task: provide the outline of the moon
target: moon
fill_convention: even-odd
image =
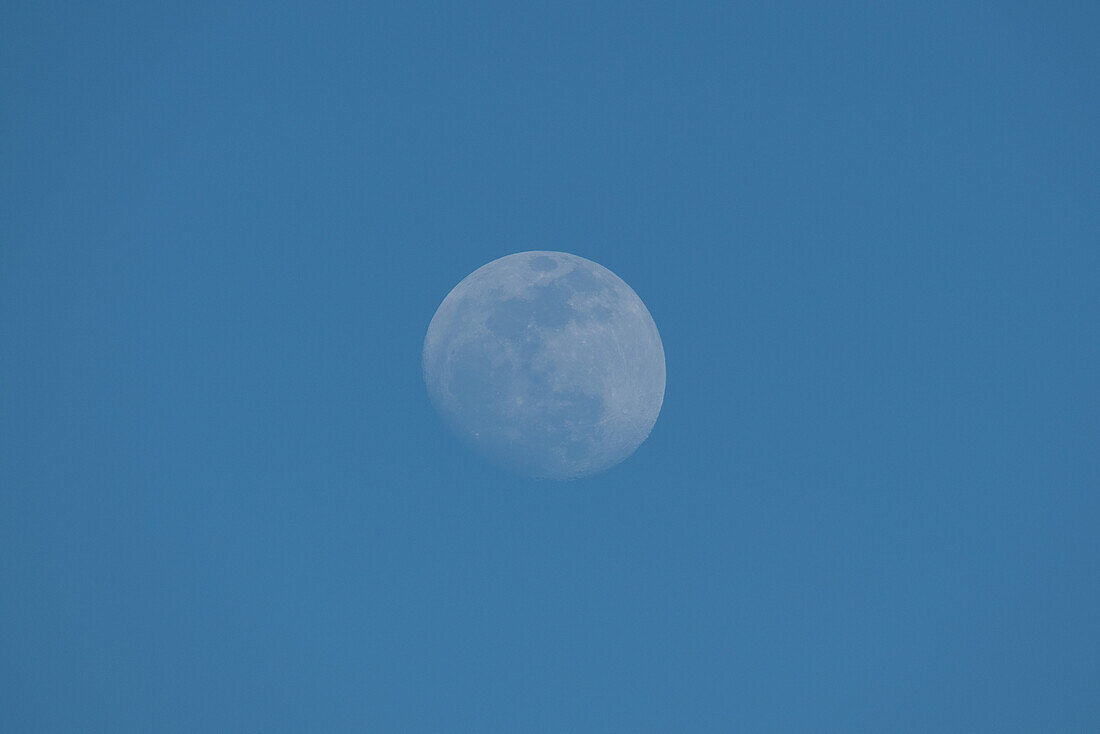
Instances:
[[[605,470],[628,458],[650,434],[663,404],[666,372],[663,346],[654,320],[637,294],[609,269],[584,258],[563,252],[533,251],[508,255],[480,267],[455,286],[437,309],[426,333],[422,356],[423,376],[433,405],[453,430],[477,452],[513,472],[539,479],[575,479]]]

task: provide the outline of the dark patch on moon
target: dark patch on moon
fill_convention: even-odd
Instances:
[[[614,314],[610,309],[602,305],[596,304],[590,310],[592,319],[601,322],[609,322]]]
[[[607,288],[607,284],[602,280],[589,271],[576,268],[554,280],[556,285],[569,291],[584,294],[592,294]]]
[[[541,272],[547,272],[555,269],[559,266],[557,262],[554,258],[547,256],[541,255],[533,258],[529,261],[529,265],[533,270]]]
[[[559,417],[575,425],[590,425],[599,421],[604,412],[604,401],[602,397],[577,390],[555,391],[554,396],[562,401]]]
[[[561,329],[577,316],[577,312],[568,302],[568,294],[554,282],[535,287],[531,299],[515,297],[502,301],[494,306],[490,315],[486,321],[486,327],[497,336],[509,340],[523,338],[528,332],[545,328],[550,329]]]

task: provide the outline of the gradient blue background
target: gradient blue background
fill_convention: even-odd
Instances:
[[[209,4],[4,2],[0,17],[0,724],[2,732],[1100,732],[1100,185],[1098,6],[1094,3],[523,3]],[[463,276],[499,255],[527,249],[564,249],[607,265],[642,295],[662,332],[669,366],[665,410],[635,457],[607,474],[566,485],[515,480],[470,457],[431,410],[420,376],[420,344],[436,305]]]

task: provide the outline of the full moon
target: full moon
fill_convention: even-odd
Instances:
[[[635,292],[609,269],[583,258],[562,252],[536,251],[512,254],[490,262],[467,276],[446,296],[431,320],[423,346],[423,373],[431,401],[450,427],[479,453],[510,470],[539,479],[573,479],[608,469],[630,456],[651,432],[662,406],[666,377],[663,345],[653,318]]]

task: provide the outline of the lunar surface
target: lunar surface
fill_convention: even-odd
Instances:
[[[665,360],[660,336],[651,315],[634,291],[611,271],[592,261],[563,252],[537,251],[512,254],[486,264],[461,281],[442,301],[428,328],[423,351],[423,374],[432,402],[451,428],[480,454],[520,474],[543,479],[567,479],[581,477],[610,468],[631,455],[650,433],[662,406],[665,384]]]

